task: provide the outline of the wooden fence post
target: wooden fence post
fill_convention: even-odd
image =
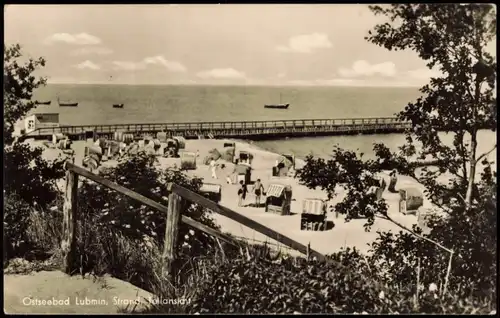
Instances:
[[[63,210],[63,235],[61,245],[63,260],[63,266],[66,274],[71,275],[73,268],[76,250],[76,236],[75,236],[77,220],[77,211],[78,189],[78,174],[68,169],[65,164],[66,172],[66,185]]]
[[[174,263],[176,255],[176,246],[178,234],[179,224],[181,213],[181,202],[182,198],[176,193],[172,192],[169,196],[168,207],[168,212],[166,222],[165,240],[164,244],[163,259],[163,273],[171,277],[174,273]]]

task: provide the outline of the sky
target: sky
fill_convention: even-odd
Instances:
[[[427,69],[424,62],[412,51],[390,52],[363,39],[376,24],[385,21],[383,17],[375,17],[369,10],[367,5],[346,4],[276,5],[221,5],[7,5],[4,10],[5,44],[21,43],[25,55],[33,57],[43,56],[48,63],[40,74],[48,77],[49,83],[102,84],[155,84],[246,85],[390,86],[420,86],[428,82],[430,76],[436,75],[436,71]]]

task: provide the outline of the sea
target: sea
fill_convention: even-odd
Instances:
[[[33,96],[34,100],[45,101],[52,100],[51,105],[40,105],[32,113],[59,113],[60,125],[188,122],[217,121],[276,120],[283,119],[320,119],[382,117],[392,117],[409,103],[416,100],[421,94],[416,87],[261,87],[253,86],[183,86],[113,85],[62,85],[50,84],[37,90]],[[253,145],[278,153],[293,153],[299,158],[303,158],[310,154],[317,157],[330,158],[334,144],[346,149],[362,151],[368,158],[372,156],[373,143],[383,143],[393,151],[405,142],[405,136],[401,134],[389,134],[387,135],[367,135],[320,137],[292,138],[269,141],[254,141]],[[496,143],[496,132],[488,131],[480,131],[478,152],[489,151]],[[266,109],[262,105],[271,103],[290,103],[288,110]],[[62,102],[78,102],[78,107],[59,107],[57,102],[58,98]],[[451,144],[453,136],[443,134],[442,138],[446,143]],[[124,103],[124,109],[114,108],[111,105]],[[496,150],[488,158],[496,162]]]

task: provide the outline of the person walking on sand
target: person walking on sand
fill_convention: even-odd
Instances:
[[[212,175],[213,180],[214,179],[217,179],[217,176],[216,171],[217,165],[215,161],[215,160],[212,159],[210,162],[210,167]]]
[[[239,185],[240,183],[240,186],[238,190],[238,195],[239,199],[238,204],[239,207],[243,206],[243,203],[246,198],[247,189],[245,184],[244,184],[243,180],[240,180]]]
[[[253,187],[255,195],[255,203],[256,207],[259,207],[260,205],[260,199],[262,194],[264,190],[264,188],[262,184],[260,179],[256,179],[258,180],[254,183],[254,187]]]

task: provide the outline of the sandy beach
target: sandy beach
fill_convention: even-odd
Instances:
[[[232,140],[203,139],[186,141],[186,148],[180,151],[199,152],[196,170],[186,171],[189,176],[202,178],[207,183],[213,183],[220,184],[222,188],[222,198],[220,204],[241,214],[305,245],[310,244],[311,248],[321,253],[326,254],[337,252],[342,248],[355,247],[366,253],[369,248],[367,244],[373,241],[377,236],[377,231],[392,231],[399,232],[401,228],[385,220],[377,218],[370,232],[365,232],[363,225],[365,220],[361,219],[345,222],[340,214],[337,219],[334,213],[328,212],[326,220],[334,222],[335,226],[327,231],[301,231],[300,226],[301,211],[303,200],[307,198],[315,198],[326,199],[326,194],[319,189],[313,190],[299,184],[297,179],[286,177],[280,178],[272,176],[272,167],[281,155],[260,149],[251,144]],[[203,164],[203,158],[208,155],[209,151],[215,148],[222,152],[223,144],[230,141],[236,143],[236,151],[249,151],[255,156],[252,163],[252,180],[261,179],[265,189],[272,183],[286,184],[292,186],[292,198],[291,209],[292,215],[283,216],[271,213],[266,213],[263,207],[259,208],[247,206],[238,207],[237,184],[228,184],[225,177],[233,171],[233,164],[223,161],[226,167],[217,171],[218,179],[212,179],[209,167]],[[260,241],[277,242],[257,232],[223,216],[213,213],[213,217],[220,226],[222,231],[230,233],[237,236]],[[405,215],[399,212],[399,195],[384,190],[383,197],[389,204],[389,216],[408,227],[417,222],[417,217],[413,215]],[[84,155],[85,146],[90,145],[92,141],[75,141],[70,147],[75,151],[75,164],[81,165]],[[415,187],[423,190],[423,186],[410,177],[399,176],[396,190],[401,187]],[[180,159],[158,157],[161,168],[166,168],[175,164],[180,165]],[[49,160],[64,155],[60,149],[45,148],[44,157]],[[245,204],[252,204],[255,198],[250,185]],[[342,199],[342,192],[341,192],[328,204],[334,204]],[[103,162],[102,166],[111,166],[116,165],[117,161],[110,161]],[[41,141],[27,140],[31,144],[41,146]],[[59,184],[60,188],[64,189],[64,180],[60,180]],[[297,159],[296,165],[299,167],[304,163]],[[424,207],[429,207],[430,203],[424,200]],[[389,178],[387,173],[383,178]]]

